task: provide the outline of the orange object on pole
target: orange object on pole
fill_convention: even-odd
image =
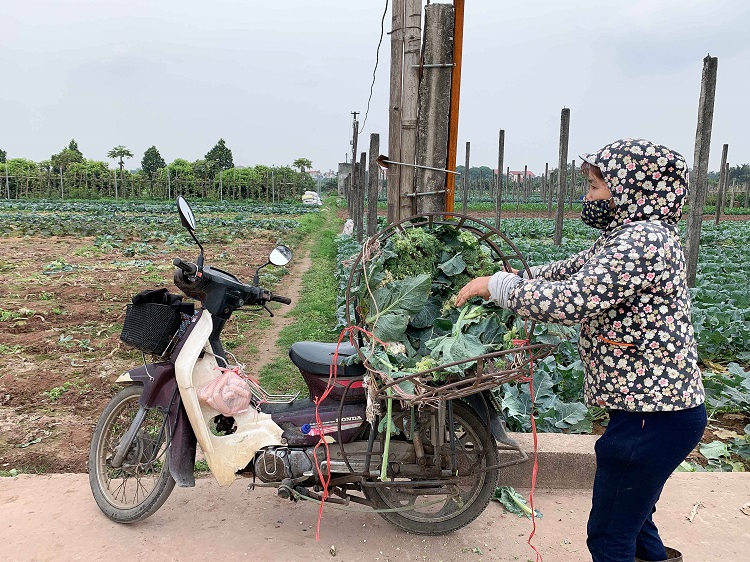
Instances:
[[[449,121],[447,169],[455,171],[456,167],[458,131],[460,84],[462,61],[463,34],[464,20],[464,0],[454,0],[454,7],[455,11],[454,20],[453,70],[452,77]],[[446,183],[446,211],[454,211],[455,183],[455,174],[447,174]]]

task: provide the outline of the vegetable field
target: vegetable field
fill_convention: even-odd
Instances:
[[[174,203],[2,201],[0,205],[0,271],[4,280],[0,289],[0,474],[16,471],[84,471],[89,439],[98,413],[112,396],[115,377],[142,360],[139,354],[118,342],[126,305],[134,294],[146,288],[172,287],[172,258],[196,259],[197,248],[180,224]],[[296,247],[302,239],[298,227],[314,209],[300,205],[244,205],[195,202],[193,207],[198,221],[198,236],[206,249],[206,260],[248,279],[278,241]],[[253,333],[268,322],[267,315],[250,312],[233,317],[226,331],[226,347],[250,363],[261,353],[253,343]],[[266,268],[260,278],[265,287],[276,285],[284,268]]]
[[[746,284],[750,274],[750,223],[734,221],[718,224],[704,222],[697,285],[692,291],[694,324],[707,392],[707,405],[713,424],[722,423],[733,427],[717,434],[724,442],[709,436],[697,464],[686,464],[685,469],[729,470],[742,470],[750,459],[750,298]],[[537,427],[539,431],[591,433],[606,422],[606,412],[597,408],[587,409],[582,400],[583,369],[577,353],[577,329],[554,325],[536,325],[534,341],[559,344],[555,355],[548,357],[537,364],[534,371],[534,407]],[[485,353],[493,351],[495,342],[480,341],[479,336],[487,335],[487,329],[473,330],[474,325],[462,333],[459,324],[467,320],[456,312],[443,309],[442,315],[450,320],[450,326],[441,326],[438,319],[427,336],[427,350],[409,350],[415,340],[406,332],[405,350],[383,353],[376,357],[379,368],[396,377],[448,362],[442,346],[431,344],[430,338],[461,340],[450,350],[463,349],[465,357],[480,355],[483,343]],[[552,244],[555,222],[546,218],[503,219],[500,230],[515,243],[531,266],[561,259],[589,247],[598,233],[577,220],[565,221],[563,245],[557,247]],[[422,252],[416,236],[404,236],[400,243],[411,246],[403,253],[413,258],[401,258],[376,278],[390,283],[398,293],[421,278],[409,277],[399,283],[391,280],[403,278],[402,268],[410,266],[413,275],[435,267],[454,276],[461,273],[456,267],[456,258],[442,250],[446,262],[412,264],[422,256],[433,259],[437,252]],[[530,431],[531,396],[528,384],[506,384],[496,391],[510,428],[519,431]],[[358,252],[358,245],[348,236],[339,237],[340,263],[346,263],[349,256]],[[343,266],[338,273],[340,290],[344,290],[349,272]],[[490,309],[473,321],[486,323],[494,314]],[[386,341],[399,341],[390,339],[392,329],[379,334]],[[343,320],[345,309],[340,298],[339,323]],[[431,306],[424,306],[415,318],[420,319]],[[439,303],[435,303],[434,316],[440,316]],[[518,323],[515,333],[520,333],[524,327]],[[388,255],[391,246],[386,245],[383,251]],[[431,364],[421,357],[426,353]],[[449,359],[463,359],[454,354]]]

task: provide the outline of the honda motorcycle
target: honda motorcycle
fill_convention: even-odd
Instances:
[[[127,371],[116,380],[124,386],[104,409],[95,428],[89,454],[89,481],[96,503],[107,517],[122,524],[145,520],[165,503],[175,484],[184,487],[194,486],[197,443],[213,476],[221,486],[228,486],[241,476],[251,479],[250,486],[274,487],[281,498],[323,500],[330,504],[359,503],[370,507],[394,525],[414,533],[432,535],[455,531],[480,516],[493,495],[501,467],[524,461],[526,456],[507,435],[489,390],[460,399],[443,401],[437,406],[416,407],[397,400],[373,405],[364,364],[349,360],[358,353],[356,345],[305,341],[292,344],[289,354],[309,389],[308,397],[271,395],[252,376],[242,375],[249,391],[243,412],[228,416],[198,397],[202,389],[214,383],[237,362],[222,346],[222,331],[232,314],[244,307],[265,307],[271,302],[290,304],[290,299],[258,286],[258,271],[250,285],[216,267],[204,265],[204,250],[195,234],[196,222],[187,200],[178,197],[179,218],[201,251],[195,263],[175,258],[174,283],[186,296],[201,303],[194,315],[182,297],[157,290],[128,306],[122,339],[158,359]],[[271,252],[267,265],[285,266],[292,258],[289,249],[281,245]],[[499,447],[517,451],[521,458],[500,463]],[[380,412],[368,421],[368,411]]]

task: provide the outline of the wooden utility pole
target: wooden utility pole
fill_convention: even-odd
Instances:
[[[378,193],[380,168],[376,161],[380,152],[380,147],[379,134],[375,133],[371,133],[370,137],[369,158],[367,216],[367,237],[369,238],[375,235],[377,227]]]
[[[688,200],[689,210],[687,220],[686,245],[686,276],[689,287],[694,287],[697,269],[703,209],[705,204],[707,187],[706,182],[708,167],[718,64],[718,58],[708,55],[703,60],[703,68],[700,94],[693,166],[690,176],[690,184],[688,192]]]
[[[390,79],[388,157],[390,161],[403,162],[401,147],[402,91],[404,32],[404,12],[405,0],[392,0],[391,58]],[[400,220],[400,191],[402,166],[392,165],[387,168],[387,222],[391,224]]]
[[[456,168],[458,133],[458,127],[461,73],[464,17],[464,0],[453,0],[454,10],[453,55],[453,68],[451,76],[450,111],[449,123],[447,169],[455,172]],[[447,174],[446,183],[446,210],[454,211],[456,174]]]
[[[496,184],[496,199],[495,222],[495,228],[499,228],[500,224],[502,203],[503,181],[504,151],[505,131],[500,129],[498,140],[498,162]]]
[[[468,203],[468,194],[470,174],[470,143],[469,141],[466,142],[465,163],[465,168],[463,180],[462,199],[462,213],[465,214],[467,213]]]
[[[728,144],[724,144],[722,150],[722,155],[719,179],[716,198],[715,217],[715,224],[719,223],[721,215],[723,211],[723,205],[727,180],[727,168]]]
[[[568,152],[570,113],[570,108],[563,108],[561,112],[559,158],[557,200],[557,208],[555,224],[554,241],[554,245],[559,246],[562,242],[563,219],[564,215],[567,173],[566,172]]]

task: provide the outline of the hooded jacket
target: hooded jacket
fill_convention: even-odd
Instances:
[[[678,233],[677,225],[687,191],[688,173],[685,158],[664,146],[638,139],[623,139],[609,144],[594,154],[581,155],[583,159],[599,167],[616,203],[614,218],[590,248],[567,259],[531,269],[533,278],[520,282],[509,294],[509,307],[521,315],[545,322],[568,324],[580,323],[579,349],[585,372],[584,394],[588,405],[613,409],[648,412],[686,409],[703,404],[705,395],[697,362],[697,350],[691,318],[691,306],[685,271],[685,260]]]

